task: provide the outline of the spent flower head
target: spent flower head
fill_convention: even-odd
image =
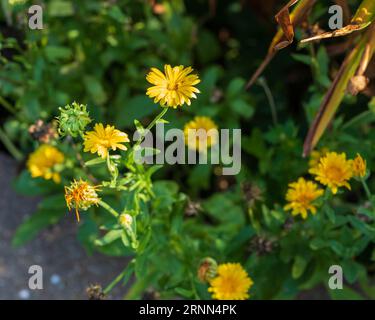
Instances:
[[[69,187],[65,186],[65,198],[68,209],[71,210],[73,207],[75,210],[78,223],[80,221],[79,210],[87,211],[92,205],[98,205],[100,200],[98,196],[97,191],[99,191],[99,186],[92,186],[86,181],[81,179],[78,181],[74,180]]]
[[[185,68],[183,65],[173,67],[169,65],[164,65],[164,73],[156,68],[151,68],[151,71],[146,75],[146,80],[154,86],[148,88],[146,94],[151,98],[153,98],[155,103],[160,103],[164,108],[164,106],[176,108],[185,104],[190,105],[192,98],[196,98],[196,94],[201,92],[195,87],[200,81],[199,76],[191,73],[194,70],[190,67]]]
[[[27,167],[30,173],[33,178],[41,177],[47,180],[52,179],[55,183],[59,183],[61,180],[61,178],[56,166],[64,162],[64,154],[60,152],[57,148],[47,144],[43,144],[30,155],[27,162]]]
[[[249,298],[249,294],[248,292],[250,288],[253,284],[253,282],[244,268],[238,263],[226,263],[224,264],[220,264],[217,269],[217,276],[210,281],[210,286],[208,291],[212,293],[212,298],[219,300],[244,300]]]
[[[315,180],[319,181],[322,184],[328,186],[331,190],[333,194],[337,193],[339,187],[345,187],[350,190],[350,184],[347,182],[353,177],[352,165],[352,161],[346,159],[346,154],[344,153],[339,154],[335,152],[328,152],[324,157],[320,158],[319,164],[315,167],[310,169],[309,172],[315,176]]]
[[[87,152],[96,153],[103,158],[107,157],[109,153],[109,149],[116,150],[117,148],[123,150],[127,150],[127,147],[123,143],[130,141],[127,134],[118,130],[113,126],[108,125],[105,127],[100,123],[94,125],[94,130],[87,132],[84,136],[84,151]]]
[[[289,188],[286,195],[286,199],[289,203],[283,208],[286,210],[292,210],[292,215],[295,216],[300,214],[304,220],[308,215],[309,210],[312,214],[316,214],[316,208],[313,202],[319,197],[323,194],[323,190],[318,188],[317,184],[311,181],[307,181],[301,177],[295,182],[289,184]]]
[[[61,116],[57,117],[59,125],[59,133],[61,136],[65,136],[69,135],[73,137],[76,137],[83,134],[83,132],[88,124],[92,121],[89,116],[86,105],[79,104],[74,102],[70,105],[68,105],[63,108],[61,107],[59,108]]]
[[[367,166],[366,164],[366,160],[363,159],[360,154],[357,153],[357,155],[355,159],[353,159],[352,164],[353,177],[354,176],[360,178],[361,178],[365,177],[366,173]]]

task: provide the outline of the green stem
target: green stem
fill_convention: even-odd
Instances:
[[[192,273],[189,273],[190,281],[192,288],[194,296],[195,299],[200,300],[200,297],[196,289],[194,282],[194,277]]]
[[[370,190],[366,182],[362,177],[361,180],[362,184],[367,196],[369,201],[371,202],[372,198],[372,195]]]
[[[127,271],[128,272],[130,265],[134,263],[134,261],[131,261],[117,277],[103,290],[103,293],[107,295],[126,275]]]
[[[375,118],[374,112],[370,110],[368,110],[359,114],[351,119],[342,126],[343,131],[344,130],[347,129],[352,126],[356,124],[357,122],[361,122],[362,120],[366,120],[366,122],[369,122],[374,120]]]
[[[276,126],[278,124],[278,120],[275,102],[271,91],[266,81],[262,76],[261,78],[259,78],[258,82],[261,86],[263,89],[265,93],[270,106],[271,113],[274,125]]]
[[[17,115],[17,112],[13,106],[7,101],[2,97],[0,95],[0,104],[8,111],[14,115]]]
[[[120,214],[111,207],[111,206],[104,202],[105,201],[100,200],[99,203],[99,205],[113,215],[113,216],[117,218],[119,215]]]
[[[145,130],[146,131],[150,131],[160,119],[162,119],[164,115],[165,115],[168,110],[168,107],[163,107],[163,109],[153,120],[147,127]],[[143,135],[140,140],[139,139],[135,145],[136,146],[137,146],[143,141],[144,137]]]
[[[163,107],[163,109],[153,120],[147,127],[145,130],[145,132],[147,132],[151,130],[159,120],[163,118],[164,114],[165,115],[169,108],[167,107]],[[132,148],[129,154],[129,160],[132,156],[133,158],[134,151],[142,142],[145,136],[146,135],[142,135]]]
[[[23,155],[15,146],[3,130],[0,127],[0,139],[11,155],[18,161],[22,161],[23,157]]]

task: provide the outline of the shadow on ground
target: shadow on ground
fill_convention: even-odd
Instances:
[[[35,239],[23,247],[14,249],[11,245],[12,236],[18,225],[29,215],[33,213],[36,208],[38,200],[17,195],[11,188],[11,183],[16,175],[16,163],[4,154],[0,154],[0,284],[0,299],[87,299],[86,289],[90,284],[97,283],[104,287],[114,279],[123,269],[127,263],[127,258],[113,258],[98,254],[88,256],[76,238],[77,226],[69,219],[63,219],[59,224],[44,231]],[[31,265],[40,265],[43,269],[43,290],[29,290],[28,285],[29,276],[28,270]],[[109,298],[116,299],[121,299],[126,289],[120,286],[115,288]]]

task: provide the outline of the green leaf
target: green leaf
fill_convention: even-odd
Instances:
[[[187,299],[192,299],[194,295],[194,292],[191,290],[187,290],[183,288],[175,288],[175,292],[179,295]]]
[[[85,166],[92,166],[104,163],[106,162],[106,159],[100,158],[102,157],[97,157],[97,158],[90,160],[86,162],[85,161]]]
[[[108,16],[112,17],[115,20],[120,23],[122,23],[126,22],[126,17],[125,15],[117,5],[112,5],[114,6],[111,6],[108,12]]]
[[[310,244],[310,248],[313,250],[318,250],[327,246],[326,242],[322,239],[318,238],[313,238],[315,239],[311,240]]]
[[[295,280],[296,279],[300,278],[303,274],[305,270],[307,265],[307,261],[304,257],[300,256],[296,256],[294,260],[294,263],[292,267],[292,276]]]
[[[233,110],[241,116],[242,116],[247,119],[248,119],[254,114],[254,110],[251,105],[250,105],[245,101],[241,99],[235,99],[237,100],[233,100],[230,104]]]
[[[71,16],[74,14],[74,10],[72,2],[68,1],[58,0],[54,0],[49,3],[47,7],[48,9],[48,14],[52,17],[62,17]]]
[[[104,246],[109,244],[122,237],[123,230],[112,230],[107,233],[100,239],[98,239],[95,241],[95,245],[100,246]]]
[[[299,54],[292,54],[292,58],[299,62],[303,63],[309,66],[312,64],[312,60],[311,56],[307,55]]]
[[[50,210],[43,209],[39,210],[28,218],[18,227],[14,236],[12,240],[12,245],[17,247],[22,245],[34,238],[41,230],[50,225],[55,224],[64,216],[65,212],[62,210],[54,210],[52,209]]]
[[[58,190],[62,187],[57,185],[50,181],[44,180],[40,178],[35,178],[37,179],[31,177],[28,171],[24,170],[16,179],[13,184],[15,191],[22,195],[31,196],[36,196],[45,194],[49,193],[53,190]]]
[[[346,280],[351,284],[355,283],[358,278],[359,275],[361,270],[363,269],[361,265],[356,262],[352,260],[347,260],[343,262],[342,263],[343,274]]]
[[[85,77],[84,75],[83,81],[85,85],[87,91],[93,100],[96,104],[100,105],[106,102],[107,98],[107,96],[103,87],[99,79],[95,77],[90,75],[86,75]]]
[[[73,54],[72,55],[72,50],[69,48],[61,46],[48,46],[44,48],[44,51],[47,59],[51,62],[56,62],[60,60],[67,60],[71,58],[72,58]]]
[[[115,121],[116,126],[123,127],[123,126],[130,127],[133,123],[134,119],[141,119],[157,111],[158,111],[152,101],[146,95],[140,95],[130,99],[123,103],[122,112],[119,113],[116,118]]]
[[[232,80],[231,80],[226,91],[226,98],[228,99],[232,99],[237,98],[239,94],[242,94],[246,83],[244,79],[240,78],[236,78]]]
[[[328,218],[332,224],[335,224],[336,220],[336,217],[335,212],[329,205],[325,205],[324,207],[324,211],[326,214]]]
[[[333,289],[335,290],[328,289],[328,291],[330,295],[333,300],[361,300],[365,299],[358,293],[352,289],[344,286],[343,289]]]

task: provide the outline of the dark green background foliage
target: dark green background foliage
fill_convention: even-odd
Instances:
[[[217,1],[216,12],[209,7],[209,1],[164,1],[165,13],[160,15],[154,13],[148,1],[44,0],[44,30],[31,32],[25,24],[27,3],[11,7],[3,1],[0,16],[0,126],[4,145],[9,146],[8,138],[25,158],[38,145],[28,135],[28,127],[39,119],[51,122],[58,114],[58,108],[75,101],[86,105],[94,121],[112,124],[131,134],[135,118],[146,125],[160,109],[145,94],[147,86],[145,76],[151,66],[162,68],[163,64],[193,66],[203,80],[198,86],[201,93],[191,106],[167,113],[167,128],[181,128],[196,115],[210,116],[222,128],[242,128],[242,169],[239,175],[232,177],[217,177],[212,166],[165,166],[156,173],[154,187],[155,199],[142,209],[144,213],[138,222],[141,249],[136,261],[130,264],[127,271],[134,271],[138,278],[127,296],[137,298],[149,287],[160,290],[164,297],[209,298],[206,285],[199,283],[195,276],[200,259],[210,255],[220,262],[239,261],[245,266],[255,283],[251,291],[254,298],[294,298],[299,292],[327,283],[329,265],[339,264],[344,267],[347,285],[343,291],[328,291],[335,298],[375,297],[375,291],[369,284],[375,265],[374,241],[375,237],[374,212],[368,205],[359,184],[353,183],[351,192],[344,192],[319,210],[317,215],[305,221],[296,218],[291,230],[285,227],[289,214],[283,212],[284,198],[288,183],[307,173],[307,160],[301,157],[303,140],[309,125],[331,81],[331,71],[337,70],[342,57],[330,58],[322,44],[303,47],[295,45],[281,52],[270,65],[261,81],[248,92],[243,89],[247,79],[262,60],[275,30],[272,16],[263,18],[249,5],[241,6],[240,1]],[[375,103],[364,96],[346,98],[322,145],[332,150],[345,151],[351,158],[359,151],[367,160],[370,171],[374,166],[373,142],[375,137],[373,128]],[[13,244],[19,245],[32,238],[42,228],[68,217],[61,187],[40,179],[32,179],[24,170],[15,184],[16,191],[24,194],[44,196],[38,210],[17,232]],[[96,250],[109,255],[133,255],[120,231],[113,230],[113,221],[99,208],[92,208],[79,226],[78,237],[89,251]],[[244,183],[258,185],[263,196],[250,209],[242,187]],[[310,18],[326,27],[327,5],[319,2]],[[187,217],[184,213],[188,199],[201,202],[202,209],[197,216]],[[127,203],[128,198],[109,195],[108,202],[118,209]],[[263,254],[255,244],[260,237],[272,243],[272,250]],[[270,90],[275,102],[277,117],[273,118],[265,90]],[[355,283],[361,286],[362,295],[349,288]],[[67,155],[73,151],[63,144],[61,148]],[[79,172],[77,168],[65,179],[76,177]],[[95,173],[100,176],[106,172],[101,166]],[[369,178],[370,189],[375,190],[374,180]],[[371,220],[360,219],[358,212]],[[111,230],[103,237],[103,230]],[[296,37],[303,37],[300,30]]]

